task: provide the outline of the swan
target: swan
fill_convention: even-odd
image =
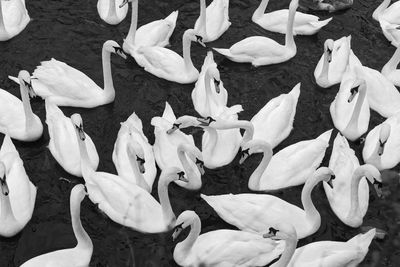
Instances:
[[[149,143],[147,137],[144,135],[143,130],[142,122],[135,112],[124,122],[122,122],[114,147],[112,157],[116,169],[119,176],[122,177],[128,181],[140,185],[144,185],[144,189],[151,192],[157,172],[153,150],[153,148]],[[136,144],[136,150],[142,150],[145,158],[136,158],[137,161],[143,161],[142,167],[144,168],[143,175],[136,176],[135,172],[132,168],[129,155],[131,153],[127,149],[130,143]],[[138,181],[143,178],[144,178],[144,181]]]
[[[30,17],[26,8],[25,0],[13,0],[11,1],[0,1],[0,41],[6,41],[12,38],[17,35],[23,30],[24,30],[27,25],[30,21]]]
[[[136,50],[137,54],[134,58],[140,66],[144,67],[145,71],[149,72],[157,77],[182,84],[194,83],[198,78],[200,72],[195,68],[191,59],[191,42],[195,41],[205,47],[202,36],[198,35],[193,29],[189,29],[184,32],[182,39],[183,47],[183,58],[175,52],[167,48],[154,46],[152,47],[141,47]]]
[[[386,118],[396,114],[400,109],[400,93],[393,84],[384,76],[378,71],[367,67],[361,66],[363,67],[356,67],[355,70],[358,79],[365,80],[367,90],[367,96],[368,102],[371,108],[377,112],[382,116]]]
[[[45,100],[46,116],[46,122],[48,126],[50,140],[48,147],[53,156],[63,169],[69,173],[78,177],[82,177],[81,164],[81,160],[78,143],[76,137],[75,128],[70,118],[66,117],[60,109],[53,103],[47,99]],[[95,170],[97,169],[99,162],[99,157],[95,145],[89,135],[86,135],[85,141],[88,151],[91,167]]]
[[[327,39],[324,44],[324,53],[321,57],[314,71],[314,75],[316,82],[320,87],[327,88],[341,82],[344,74],[349,66],[349,70],[353,72],[354,66],[362,66],[361,62],[353,52],[351,48],[351,36],[346,36],[334,41],[331,39]]]
[[[392,24],[400,24],[400,3],[399,1],[393,2],[392,6],[391,4],[390,6],[391,0],[383,0],[381,4],[375,9],[372,15],[373,19],[374,19],[379,22],[381,18]]]
[[[260,26],[266,30],[283,34],[287,33],[286,32],[289,14],[289,9],[284,9],[278,10],[267,13],[264,13],[268,5],[269,0],[262,0],[260,4],[253,14],[252,17],[252,21]],[[332,17],[325,20],[319,21],[319,17],[313,15],[300,12],[296,11],[295,20],[294,18],[293,35],[312,35],[317,33],[320,29],[328,24],[332,19]]]
[[[371,164],[380,170],[390,169],[396,166],[400,161],[400,113],[395,114],[387,119],[382,123],[378,125],[369,132],[365,140],[364,147],[362,153],[363,158],[365,163]]]
[[[82,159],[81,164],[83,176],[88,192],[90,200],[113,221],[143,233],[158,233],[168,231],[173,225],[175,218],[170,202],[168,194],[168,186],[172,181],[179,180],[185,182],[189,182],[185,177],[185,173],[178,168],[174,167],[162,171],[158,183],[158,188],[159,202],[147,191],[140,186],[131,182],[127,182],[123,177],[103,172],[95,172],[88,163],[88,156],[85,141],[85,136],[82,119],[79,114],[72,114],[71,119],[75,126],[76,134]],[[129,150],[129,156],[135,175],[140,175],[143,168],[139,166],[143,161],[133,161],[132,158],[143,158],[142,151],[138,150],[135,145],[129,144],[127,149]]]
[[[267,238],[262,235],[235,230],[224,229],[211,231],[200,235],[201,227],[201,222],[199,217],[194,211],[186,210],[180,214],[176,221],[173,236],[174,241],[184,229],[190,226],[190,232],[187,238],[176,245],[173,254],[174,260],[178,265],[187,267],[214,266],[264,266],[276,259],[282,254],[285,246],[285,242],[280,240],[273,240],[273,238],[279,238],[281,234],[279,232],[271,238]],[[279,259],[276,264],[283,260]],[[265,235],[270,237],[271,235]]]
[[[391,44],[397,48],[399,45],[400,47],[400,24],[393,24],[389,22],[382,18],[379,20],[380,26],[381,28],[383,33],[386,38]]]
[[[98,0],[97,5],[97,10],[100,17],[103,21],[111,25],[115,25],[119,24],[122,20],[124,20],[126,16],[128,11],[128,7],[126,5],[125,7],[121,6],[124,0]]]
[[[333,12],[341,10],[350,8],[353,4],[353,0],[302,0],[300,3],[301,7],[305,9],[321,10],[325,10],[331,12]]]
[[[253,139],[259,139],[267,142],[274,148],[285,139],[288,137],[293,128],[293,123],[299,96],[301,83],[298,83],[289,93],[280,95],[272,99],[256,114],[255,114],[251,120],[254,126],[254,134]]]
[[[120,46],[115,41],[109,40],[104,43],[102,51],[103,70],[104,82],[104,90],[101,88],[91,79],[82,72],[64,63],[53,58],[48,61],[41,62],[41,65],[37,67],[33,73],[32,82],[32,86],[36,94],[44,99],[47,98],[52,102],[59,106],[68,106],[75,107],[92,108],[113,102],[115,97],[115,92],[112,79],[111,70],[110,54],[115,53],[126,59],[126,56]],[[13,81],[18,82],[14,77],[9,76]]]
[[[339,134],[338,134],[334,142],[332,153],[329,163],[329,166],[335,174],[336,178],[333,182],[333,188],[324,183],[324,187],[327,198],[333,211],[340,220],[347,225],[353,227],[358,227],[361,225],[368,208],[369,194],[369,187],[367,182],[367,178],[374,185],[379,195],[382,180],[379,171],[372,165],[367,164],[360,166],[357,158],[354,152],[350,147],[346,139]],[[365,175],[366,179],[362,179]]]
[[[124,0],[120,7],[124,6],[130,1],[132,6],[131,22],[128,34],[126,38],[123,42],[123,49],[126,53],[131,55],[132,57],[136,57],[136,48],[144,46],[155,46],[164,47],[169,44],[169,40],[175,28],[178,15],[178,11],[174,11],[168,16],[164,19],[156,20],[141,26],[142,27],[137,28],[138,12],[138,0]]]
[[[254,67],[280,63],[287,61],[296,55],[297,50],[293,35],[293,25],[297,7],[298,7],[298,0],[292,0],[289,7],[289,16],[286,30],[285,45],[278,44],[277,42],[269,38],[261,36],[254,36],[243,39],[245,40],[240,41],[233,45],[229,49],[213,48],[216,51],[231,60],[240,63],[247,62],[251,63]]]
[[[400,69],[396,69],[400,61],[400,44],[391,58],[384,66],[381,71],[382,74],[396,86],[400,86]]]
[[[311,193],[313,189],[319,182],[324,181],[331,185],[334,178],[334,174],[329,168],[321,167],[314,172],[314,173],[306,182],[302,190],[301,199],[304,209],[302,209],[275,196],[266,194],[253,194],[249,193],[235,194],[229,194],[210,196],[201,194],[201,196],[216,212],[222,219],[228,223],[233,225],[242,230],[262,234],[265,230],[266,226],[278,222],[292,222],[300,239],[304,238],[314,233],[319,229],[321,222],[321,217],[319,213],[316,209],[311,199]]]
[[[330,106],[330,114],[335,127],[348,139],[352,141],[356,140],[368,130],[370,115],[370,111],[367,97],[366,96],[367,93],[365,80],[361,80],[359,87],[357,87],[357,79],[349,77],[351,78],[343,78],[342,82],[341,82],[339,91]]]
[[[202,153],[195,145],[192,135],[187,135],[179,130],[169,133],[168,133],[172,126],[176,118],[170,105],[166,102],[165,110],[162,117],[153,117],[151,123],[154,127],[155,142],[153,148],[157,164],[161,170],[164,170],[171,166],[176,166],[184,170],[187,175],[188,182],[175,181],[180,186],[190,190],[196,190],[200,189],[202,184],[201,177],[204,173],[203,165],[204,165]]]
[[[214,116],[218,115],[221,111],[227,104],[228,95],[227,91],[224,87],[218,70],[217,65],[214,60],[212,51],[209,51],[206,56],[197,81],[191,95],[192,100],[194,107],[198,114],[203,117]]]
[[[1,189],[0,198],[0,236],[7,237],[12,237],[22,230],[30,220],[34,209],[37,189],[32,183],[27,175],[19,154],[11,140],[10,136],[6,135],[4,138],[3,143],[0,149],[0,185]]]
[[[72,188],[70,196],[70,205],[71,221],[74,234],[77,240],[77,245],[73,248],[59,250],[40,255],[29,260],[22,264],[21,267],[67,267],[76,266],[87,267],[89,266],[93,251],[93,244],[89,236],[83,227],[80,218],[80,206],[86,194],[84,185],[78,184]]]
[[[17,140],[29,142],[38,140],[42,136],[43,130],[43,126],[39,117],[32,112],[30,101],[30,96],[34,98],[35,94],[32,88],[30,76],[27,71],[21,70],[18,75],[18,81],[20,84],[20,92],[22,101],[8,92],[0,88],[0,133],[7,134],[12,138]]]
[[[194,30],[200,34],[203,38],[203,42],[211,42],[216,40],[230,27],[231,23],[229,20],[229,0],[213,0],[206,9],[206,0],[200,0],[200,15],[195,23]]]
[[[303,184],[311,176],[321,163],[325,153],[326,149],[329,145],[329,141],[332,130],[328,130],[315,139],[301,141],[284,148],[274,155],[272,155],[272,146],[264,141],[254,139],[243,145],[242,148],[240,163],[244,162],[248,156],[254,153],[263,152],[263,159],[259,165],[249,178],[248,187],[254,191],[273,191]]]

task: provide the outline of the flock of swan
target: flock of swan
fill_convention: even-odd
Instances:
[[[83,178],[85,186],[79,183],[72,190],[70,196],[71,223],[77,240],[75,247],[42,254],[27,261],[20,266],[89,266],[94,247],[80,220],[80,204],[86,196],[114,222],[143,233],[159,233],[171,231],[174,241],[185,228],[191,228],[188,236],[176,245],[172,256],[179,266],[338,266],[356,266],[363,260],[376,233],[376,228],[357,235],[345,242],[333,241],[319,241],[297,248],[297,241],[315,233],[321,225],[321,216],[312,201],[311,192],[321,182],[333,213],[346,225],[355,228],[361,227],[368,208],[371,187],[378,196],[382,195],[382,180],[380,171],[395,167],[400,161],[400,94],[396,87],[400,85],[400,70],[396,69],[400,59],[400,2],[383,1],[372,15],[379,22],[385,36],[392,45],[399,47],[381,71],[364,66],[351,48],[351,36],[325,40],[322,55],[314,71],[315,82],[325,89],[340,84],[338,92],[329,109],[334,127],[339,131],[334,139],[328,167],[320,167],[332,135],[332,129],[327,129],[314,139],[300,141],[273,153],[273,149],[292,133],[298,100],[301,93],[301,83],[294,85],[291,91],[273,98],[249,120],[240,120],[238,114],[244,109],[238,104],[228,107],[228,93],[211,50],[205,56],[203,65],[199,71],[191,60],[191,43],[204,44],[216,40],[234,25],[229,21],[229,0],[214,0],[206,7],[206,0],[200,0],[200,14],[192,29],[187,29],[182,36],[183,56],[166,47],[178,21],[178,11],[174,11],[165,18],[153,21],[138,28],[138,0],[99,0],[96,7],[103,22],[116,25],[127,16],[129,3],[132,8],[131,26],[122,46],[110,39],[102,46],[103,88],[82,72],[55,58],[42,62],[31,74],[22,69],[16,77],[8,76],[20,86],[21,100],[5,90],[0,89],[0,132],[5,135],[0,151],[0,236],[11,237],[20,232],[31,219],[35,204],[37,189],[30,180],[12,139],[27,142],[39,140],[45,129],[41,120],[32,110],[29,100],[37,95],[44,100],[49,141],[48,149],[59,165],[69,174]],[[152,146],[144,133],[141,119],[134,113],[121,124],[111,157],[118,174],[97,171],[100,159],[94,142],[85,131],[82,117],[78,112],[67,118],[59,107],[95,108],[113,102],[116,96],[111,73],[111,54],[118,55],[125,59],[129,55],[146,71],[162,79],[182,84],[193,83],[192,102],[199,117],[185,115],[176,117],[171,106],[166,101],[164,113],[150,121],[154,129],[155,142]],[[269,31],[285,34],[284,45],[264,36],[250,36],[226,48],[212,48],[218,53],[235,62],[245,62],[260,66],[286,62],[297,55],[295,35],[314,35],[334,18],[321,20],[316,16],[297,11],[299,0],[291,0],[289,8],[265,13],[269,0],[262,0],[251,18],[254,23]],[[187,210],[176,216],[171,205],[168,190],[171,183],[189,190],[201,190],[202,176],[207,169],[216,169],[230,164],[239,152],[241,165],[253,154],[262,153],[262,159],[248,180],[248,188],[259,193],[209,195],[201,194],[201,198],[226,222],[239,230],[216,230],[201,234],[201,219],[194,211]],[[24,0],[0,0],[0,40],[5,41],[20,33],[30,21]],[[362,165],[348,142],[357,140],[368,131],[371,109],[387,119],[367,133],[362,154]],[[302,208],[267,193],[295,186],[303,186],[301,196]],[[193,136],[181,130],[190,126],[203,129],[201,148],[196,147]],[[333,11],[341,4],[331,0],[331,5],[320,3],[322,9]],[[156,179],[158,199],[151,194]],[[157,180],[157,166],[162,172]]]

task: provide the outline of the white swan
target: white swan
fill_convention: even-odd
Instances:
[[[285,246],[285,242],[281,240],[277,241],[270,238],[264,238],[263,235],[228,229],[216,230],[201,234],[201,221],[197,214],[193,211],[186,210],[180,214],[176,221],[173,236],[174,241],[184,229],[190,226],[190,232],[187,238],[183,241],[178,243],[175,247],[173,254],[175,262],[181,266],[187,267],[214,266],[264,266],[276,259],[282,254]],[[277,233],[273,238],[279,238],[281,233]],[[265,227],[264,232],[268,231]],[[281,262],[281,259],[276,262]]]
[[[17,150],[7,134],[0,149],[0,184],[1,188],[0,197],[0,236],[7,237],[12,237],[22,230],[31,218],[34,209],[37,190],[30,180],[26,173],[21,159]]]
[[[146,136],[144,135],[143,130],[142,121],[134,112],[126,121],[121,123],[121,127],[114,145],[112,157],[116,169],[119,176],[122,177],[128,181],[140,185],[144,185],[144,189],[151,192],[157,172],[153,150],[152,146],[150,145]],[[135,160],[144,162],[138,166],[144,166],[143,175],[136,176],[134,171],[130,162],[130,153],[127,149],[129,142],[137,147],[135,150],[142,150],[145,158],[135,158]],[[141,179],[144,178],[144,181]]]
[[[359,82],[353,77],[345,77],[345,76],[349,74],[345,74],[340,86],[340,88],[335,98],[330,106],[330,114],[335,127],[348,139],[352,141],[356,140],[368,130],[370,115],[370,111],[367,96],[366,82],[363,80]],[[360,83],[358,86],[357,82]]]
[[[198,79],[199,71],[195,68],[191,59],[191,42],[195,41],[204,46],[205,46],[202,40],[202,36],[198,35],[193,29],[189,29],[184,32],[182,39],[183,47],[183,57],[171,50],[163,47],[159,47],[155,46],[151,47],[141,47],[136,50],[137,53],[135,59],[139,65],[143,67],[148,72],[160,78],[183,84],[192,83]]]
[[[81,166],[81,160],[78,143],[76,139],[75,128],[70,118],[66,117],[60,109],[54,104],[45,99],[46,117],[46,122],[48,126],[49,135],[50,139],[48,147],[53,156],[63,169],[69,173],[78,177],[82,177]],[[85,141],[88,151],[91,167],[95,170],[97,169],[99,162],[99,157],[95,145],[89,135],[86,135]]]
[[[251,120],[254,126],[254,134],[253,139],[259,139],[267,142],[274,148],[285,139],[288,137],[293,128],[294,116],[295,116],[297,104],[300,93],[300,89],[301,83],[298,83],[289,93],[280,95],[272,99],[256,114],[255,114]]]
[[[269,0],[262,0],[252,16],[252,21],[260,26],[266,30],[267,30],[284,34],[286,33],[287,26],[289,14],[289,9],[284,9],[276,10],[271,12],[265,13]],[[319,17],[317,16],[296,11],[295,20],[294,18],[293,35],[312,35],[317,33],[320,29],[328,24],[332,19],[332,17],[325,20],[319,21]]]
[[[303,184],[314,172],[320,165],[325,154],[326,149],[329,145],[329,141],[332,130],[328,130],[315,139],[301,141],[291,145],[281,150],[272,157],[272,147],[264,141],[254,139],[243,145],[242,148],[240,163],[244,162],[248,156],[254,153],[263,152],[263,157],[261,163],[253,172],[249,179],[248,184],[249,189],[256,191],[273,191]]]
[[[311,193],[314,187],[321,181],[325,181],[331,184],[334,174],[329,168],[321,167],[315,171],[313,175],[307,180],[302,190],[301,199],[304,209],[302,209],[275,196],[266,194],[253,194],[249,193],[237,194],[230,194],[210,196],[200,195],[217,213],[224,221],[237,227],[242,230],[251,232],[264,233],[266,226],[278,222],[291,222],[295,228],[299,239],[309,236],[314,233],[319,229],[321,222],[321,217],[319,213],[316,209],[311,199]]]
[[[45,266],[50,267],[68,267],[75,266],[88,267],[93,253],[93,244],[89,236],[83,227],[80,218],[80,205],[86,194],[84,186],[81,183],[72,188],[70,196],[70,204],[71,222],[75,237],[77,240],[77,245],[73,248],[59,250],[40,255],[29,260],[20,266],[23,267],[41,267]]]
[[[387,21],[383,18],[382,17],[379,21],[382,31],[387,40],[394,46],[396,47],[400,46],[400,24],[396,23],[397,24],[393,24]]]
[[[216,40],[230,27],[231,23],[229,20],[229,0],[213,0],[207,8],[205,0],[200,0],[200,15],[195,23],[194,30],[200,34],[203,38],[203,42],[211,42]]]
[[[115,25],[119,24],[122,20],[124,20],[126,16],[128,11],[128,7],[126,6],[124,7],[120,6],[123,2],[125,0],[98,0],[97,5],[97,10],[100,17],[103,21],[111,25]]]
[[[265,65],[275,64],[284,62],[295,56],[297,51],[293,36],[293,27],[296,10],[298,6],[298,0],[291,0],[289,8],[289,13],[286,31],[285,44],[284,46],[269,38],[261,36],[254,36],[243,39],[245,40],[240,41],[233,45],[229,49],[213,48],[216,51],[231,60],[240,63],[247,62],[251,63],[254,67]]]
[[[132,8],[131,22],[128,34],[126,38],[123,42],[123,50],[127,53],[131,55],[132,57],[136,57],[136,48],[144,46],[155,46],[164,47],[169,44],[169,40],[175,28],[178,15],[178,11],[174,11],[168,16],[164,19],[156,20],[141,26],[142,27],[137,28],[138,12],[138,0],[124,0],[121,6],[123,6],[129,2],[131,2]]]
[[[384,66],[381,71],[382,74],[396,86],[400,86],[400,69],[396,69],[400,61],[400,44],[391,58]]]
[[[37,67],[33,73],[32,81],[32,86],[36,94],[44,99],[47,98],[52,102],[59,106],[65,106],[91,108],[110,103],[114,101],[115,96],[115,92],[112,79],[111,69],[110,54],[115,53],[126,59],[126,56],[120,46],[114,41],[109,40],[104,43],[102,51],[103,72],[104,80],[104,90],[98,86],[95,82],[82,72],[54,58],[48,61],[41,62],[41,65]],[[14,77],[9,76],[13,81],[18,82]]]
[[[363,67],[356,67],[355,70],[358,79],[365,80],[367,89],[367,94],[368,102],[371,108],[377,112],[382,116],[387,118],[391,116],[396,114],[400,109],[400,94],[396,87],[384,76],[378,71],[367,67],[361,66]]]
[[[0,1],[0,41],[6,41],[12,38],[20,33],[26,27],[30,20],[30,17],[26,8],[25,0],[13,0],[11,1]]]
[[[227,91],[224,87],[218,70],[217,65],[214,60],[212,51],[209,51],[206,56],[197,81],[193,90],[191,94],[193,104],[196,111],[203,117],[213,116],[217,116],[221,111],[227,104],[228,95]]]
[[[6,134],[10,135],[10,137],[17,140],[30,142],[31,141],[35,141],[41,137],[43,132],[43,126],[39,117],[32,112],[30,101],[30,96],[35,96],[35,93],[32,88],[30,76],[27,71],[20,71],[18,75],[18,83],[20,83],[20,92],[22,101],[13,95],[2,89],[0,89],[0,132]]]
[[[399,1],[395,2],[391,5],[390,6],[391,0],[383,0],[381,4],[375,9],[372,15],[373,19],[374,19],[379,22],[381,18],[392,24],[400,24],[400,3]]]
[[[333,12],[350,8],[353,4],[353,0],[305,0],[301,1],[301,7],[307,10],[309,9],[316,10],[325,10],[331,12]]]
[[[349,67],[349,71],[353,72],[354,67],[362,65],[360,61],[357,57],[353,52],[351,48],[351,36],[343,37],[334,41],[331,39],[327,39],[324,44],[324,52],[319,61],[314,71],[314,76],[317,83],[320,87],[327,88],[341,82],[343,76],[346,71],[347,67]]]
[[[380,170],[390,169],[396,166],[400,161],[400,113],[398,113],[390,117],[382,123],[378,125],[369,132],[365,140],[364,147],[362,153],[363,158],[365,163],[371,164]]]
[[[361,225],[368,208],[369,194],[369,187],[367,181],[367,179],[373,184],[377,190],[380,190],[381,182],[381,177],[379,171],[373,166],[368,164],[360,166],[357,158],[354,152],[349,146],[346,139],[338,134],[335,139],[332,153],[329,164],[329,167],[335,172],[336,178],[333,182],[333,187],[330,187],[326,184],[324,184],[324,189],[332,209],[339,219],[344,223],[352,227],[358,227]],[[362,179],[365,175],[366,179]]]
[[[147,191],[140,186],[130,182],[119,176],[103,172],[95,172],[88,163],[88,158],[87,151],[84,140],[85,136],[82,120],[79,114],[72,114],[71,119],[75,126],[82,160],[81,164],[83,176],[87,187],[90,200],[112,220],[117,223],[134,229],[144,233],[156,233],[168,231],[173,225],[175,221],[175,217],[170,202],[168,194],[168,186],[172,181],[179,180],[184,182],[188,182],[183,171],[176,167],[165,170],[161,173],[158,183],[158,188],[159,202]],[[129,144],[128,148],[130,152],[129,156],[135,175],[141,175],[140,171],[144,169],[138,166],[141,162],[136,162],[132,159],[138,156],[142,159],[141,151],[137,151],[135,145]]]

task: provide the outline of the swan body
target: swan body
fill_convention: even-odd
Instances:
[[[200,14],[199,18],[195,22],[194,30],[200,34],[203,38],[203,42],[211,42],[216,40],[230,27],[231,23],[229,20],[229,0],[213,0],[206,9],[206,0],[200,0]]]
[[[346,139],[339,134],[335,139],[332,154],[330,159],[329,166],[335,174],[335,178],[332,188],[325,184],[324,185],[324,189],[332,209],[339,219],[344,223],[352,227],[359,227],[362,223],[363,218],[367,212],[369,197],[369,187],[367,181],[367,179],[374,183],[378,183],[382,181],[379,171],[373,165],[364,165],[360,167],[358,160],[354,152],[349,146]],[[366,179],[362,179],[365,175]]]
[[[325,154],[326,149],[329,145],[329,141],[332,130],[328,130],[315,139],[301,141],[291,145],[281,150],[272,157],[272,146],[265,142],[255,139],[243,145],[241,163],[250,155],[261,151],[263,155],[262,161],[249,178],[248,187],[254,191],[273,191],[304,184],[320,165]]]
[[[126,38],[123,42],[123,50],[127,53],[136,59],[136,49],[140,47],[156,46],[163,47],[167,46],[169,44],[169,40],[175,28],[178,15],[178,11],[174,11],[168,16],[164,19],[156,20],[141,26],[142,27],[137,28],[138,12],[138,0],[124,0],[123,5],[129,2],[133,3],[132,4],[132,14],[130,28],[128,34]]]
[[[12,38],[17,35],[23,30],[24,30],[27,25],[30,21],[30,17],[26,8],[25,0],[12,0],[10,1],[0,1],[0,41],[6,41]]]
[[[26,71],[20,71],[18,77],[18,83],[20,83],[20,90],[22,101],[8,92],[0,88],[0,132],[4,134],[8,134],[11,138],[23,141],[29,142],[38,140],[42,136],[43,130],[43,126],[41,121],[38,116],[33,113],[30,102],[30,97],[35,95],[31,86],[30,74]]]
[[[400,45],[396,50],[392,57],[384,66],[381,71],[382,74],[396,86],[400,87],[400,69],[396,69],[400,61]]]
[[[400,112],[387,119],[382,123],[373,128],[368,134],[365,140],[364,147],[362,153],[363,158],[365,163],[371,164],[380,170],[390,169],[396,166],[400,161]]]
[[[400,109],[400,94],[396,87],[384,76],[378,71],[367,67],[356,67],[355,70],[358,78],[365,81],[367,89],[367,94],[368,102],[371,108],[377,112],[382,116],[387,118],[397,113]]]
[[[344,77],[337,94],[330,106],[330,112],[332,120],[336,128],[348,139],[352,141],[356,140],[368,130],[370,115],[369,102],[368,104],[366,84],[363,80],[357,89],[356,79]]]
[[[145,161],[143,165],[145,170],[143,175],[146,185],[145,189],[149,192],[151,192],[152,188],[157,172],[153,150],[152,146],[150,145],[146,136],[144,135],[143,130],[142,122],[135,112],[125,121],[121,123],[121,127],[118,133],[117,139],[115,143],[112,158],[118,174],[119,176],[124,178],[126,181],[141,185],[141,181],[137,181],[142,178],[141,176],[137,177],[130,163],[127,147],[130,142],[136,142],[140,146],[144,153],[144,157]]]
[[[270,100],[251,120],[254,126],[254,134],[253,139],[259,139],[267,142],[274,148],[285,139],[288,137],[293,128],[294,117],[296,112],[296,108],[300,92],[301,83],[298,83],[289,93],[280,95]]]
[[[259,6],[255,11],[252,16],[252,21],[260,26],[266,30],[283,34],[287,33],[286,32],[289,14],[289,9],[284,9],[278,10],[267,13],[264,13],[268,5],[269,0],[262,0]],[[328,24],[333,18],[329,18],[325,20],[319,21],[319,17],[317,16],[296,11],[295,20],[294,18],[293,35],[312,35],[317,33],[320,29]]]
[[[400,44],[400,24],[393,24],[389,22],[382,18],[379,21],[379,23],[381,27],[383,33],[386,38],[391,44],[397,48]]]
[[[192,83],[198,79],[199,71],[195,68],[191,59],[190,50],[191,42],[195,41],[204,46],[201,36],[197,35],[193,29],[189,29],[184,32],[182,39],[183,45],[183,57],[182,57],[172,50],[162,47],[155,46],[149,47],[141,47],[136,50],[137,54],[135,58],[138,64],[143,67],[148,72],[160,78],[183,84]]]
[[[231,60],[240,63],[247,62],[251,63],[254,67],[265,65],[275,64],[284,62],[295,56],[297,51],[293,36],[293,25],[298,4],[298,0],[292,0],[289,9],[289,16],[286,31],[285,45],[282,45],[269,38],[261,36],[254,36],[246,38],[233,45],[228,49],[214,48],[214,50]]]
[[[127,181],[123,177],[103,172],[95,172],[88,163],[88,156],[84,141],[85,137],[82,120],[79,114],[72,114],[71,119],[75,126],[82,160],[81,164],[83,176],[86,185],[90,200],[113,221],[120,224],[144,233],[158,233],[168,231],[173,225],[175,218],[170,202],[168,194],[168,185],[175,180],[180,180],[186,182],[185,174],[176,167],[171,168],[162,172],[158,184],[159,202],[146,190],[141,186]],[[143,158],[143,151],[137,148],[134,144],[130,144],[127,148],[132,167],[137,176],[142,175],[143,168],[142,161],[134,162],[133,158]]]
[[[396,1],[391,5],[390,6],[391,0],[383,0],[381,4],[375,9],[372,15],[373,19],[374,19],[379,22],[382,18],[383,19],[389,23],[394,24],[400,24],[400,2]]]
[[[311,191],[319,182],[324,181],[331,183],[333,172],[329,169],[325,167],[320,167],[307,181],[303,188],[301,198],[304,210],[275,196],[266,194],[253,194],[249,193],[235,194],[229,194],[210,196],[200,195],[217,213],[222,219],[228,223],[233,225],[242,230],[262,234],[265,230],[266,226],[278,221],[281,222],[292,222],[300,239],[308,236],[314,233],[319,229],[321,221],[320,215],[311,200]]]
[[[59,250],[40,255],[29,260],[20,266],[22,267],[69,267],[74,266],[87,267],[89,266],[93,251],[93,244],[89,236],[82,226],[80,218],[80,205],[86,194],[84,185],[79,184],[71,189],[70,203],[70,207],[72,227],[78,244],[73,248]]]
[[[75,128],[70,118],[66,117],[60,109],[54,104],[45,99],[46,115],[46,122],[48,126],[50,140],[48,147],[51,153],[58,163],[62,166],[64,170],[73,175],[78,177],[82,177],[81,164],[81,160],[78,142],[77,141],[75,132]],[[88,151],[91,167],[95,170],[97,169],[99,162],[99,157],[95,145],[89,135],[86,135],[85,141]]]
[[[212,51],[209,51],[206,56],[197,81],[191,95],[193,104],[195,109],[200,116],[204,117],[213,116],[217,116],[221,111],[227,104],[228,95],[227,91],[224,87],[218,70],[217,65],[214,60]]]
[[[279,257],[282,253],[285,246],[285,242],[281,240],[277,241],[270,238],[264,238],[262,235],[234,230],[217,230],[204,233],[200,235],[201,227],[201,221],[197,214],[193,211],[186,211],[180,214],[175,224],[175,230],[173,234],[174,240],[184,228],[190,227],[190,232],[187,238],[183,241],[177,244],[174,250],[173,255],[175,262],[181,266],[189,267],[212,266],[249,266],[264,266]]]
[[[0,177],[1,181],[0,204],[0,236],[7,237],[12,237],[22,230],[30,220],[34,209],[37,190],[28,177],[19,154],[11,140],[10,136],[6,135],[0,150]]]
[[[317,83],[320,87],[327,88],[341,82],[342,78],[348,67],[352,73],[355,66],[362,66],[361,62],[353,52],[350,44],[351,40],[351,36],[346,36],[334,41],[331,39],[326,40],[324,46],[324,53],[321,57],[314,71],[314,76]]]
[[[109,40],[104,43],[102,51],[103,70],[104,82],[104,90],[98,86],[95,82],[82,72],[70,66],[63,62],[53,59],[47,61],[41,62],[41,65],[37,67],[33,73],[32,86],[36,94],[45,100],[45,98],[59,106],[68,106],[75,107],[92,108],[113,102],[115,97],[115,92],[112,80],[110,58],[110,53],[115,53],[126,59],[126,57],[119,45],[114,41]],[[13,81],[18,82],[15,78],[9,76]]]
[[[103,21],[111,25],[115,25],[119,24],[122,20],[124,20],[126,16],[128,11],[128,7],[126,6],[121,7],[120,5],[122,4],[124,0],[98,0],[97,5],[97,10],[100,17]]]
[[[301,7],[307,9],[309,8],[315,10],[325,10],[331,12],[333,12],[350,8],[353,4],[353,0],[302,0],[300,3]]]

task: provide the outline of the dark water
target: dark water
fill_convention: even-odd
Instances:
[[[222,79],[229,93],[229,105],[241,103],[245,111],[240,114],[240,119],[249,119],[270,99],[288,91],[300,81],[302,85],[293,131],[289,137],[276,148],[275,152],[298,141],[314,138],[324,131],[333,127],[329,113],[329,106],[337,92],[338,86],[327,89],[318,88],[313,78],[313,70],[323,50],[323,42],[328,38],[336,39],[351,34],[353,50],[364,65],[378,69],[391,57],[394,49],[384,37],[377,22],[370,17],[379,0],[356,0],[352,9],[335,14],[332,22],[315,36],[295,37],[298,52],[295,58],[283,64],[254,68],[247,64],[237,64],[216,56]],[[130,15],[118,26],[108,26],[99,19],[96,9],[96,1],[80,1],[28,0],[27,5],[32,21],[20,35],[10,41],[0,43],[0,86],[19,96],[18,87],[7,79],[8,74],[16,75],[21,68],[32,72],[39,62],[53,57],[81,70],[102,86],[101,49],[104,40],[113,39],[120,43],[129,30]],[[16,143],[29,177],[38,188],[36,204],[32,219],[21,233],[10,239],[0,238],[0,266],[18,266],[32,257],[55,250],[74,246],[76,242],[71,228],[69,209],[69,194],[73,185],[84,181],[65,173],[52,157],[47,147],[49,137],[46,128],[44,136],[35,143]],[[62,108],[67,116],[75,112],[81,113],[85,123],[85,129],[95,143],[100,156],[100,166],[97,170],[115,173],[111,157],[120,122],[125,120],[134,110],[143,121],[144,131],[152,144],[154,140],[153,127],[149,124],[152,117],[161,115],[166,101],[170,103],[177,115],[195,114],[190,97],[193,85],[182,85],[161,80],[147,73],[136,65],[132,59],[126,61],[113,55],[112,64],[116,98],[114,103],[93,109]],[[90,266],[175,266],[172,255],[174,245],[170,233],[146,235],[124,228],[114,223],[98,211],[87,198],[82,204],[82,221],[94,244],[94,252]],[[390,233],[384,240],[372,242],[369,253],[361,266],[400,266],[400,244],[397,223],[400,219],[398,189],[396,185],[388,189],[392,194],[385,199],[377,199],[375,193],[371,193],[369,209],[363,224],[380,228]],[[192,28],[200,10],[198,1],[176,0],[172,1],[146,0],[139,3],[139,25],[164,17],[174,10],[179,9],[177,26],[171,39],[172,49],[181,54],[181,37],[186,28]],[[261,156],[253,156],[243,165],[239,165],[237,158],[228,166],[215,170],[206,170],[201,193],[214,194],[248,192],[247,185],[248,178],[260,160]],[[251,22],[251,15],[260,0],[231,0],[230,9],[231,27],[221,38],[208,46],[226,47],[246,37],[254,35],[266,35],[283,43],[285,36],[268,32]],[[347,240],[361,231],[347,227],[336,218],[330,209],[321,185],[313,191],[313,197],[322,216],[322,223],[318,232],[298,243],[302,245],[319,240]],[[200,198],[200,193],[189,192],[171,184],[170,192],[173,209],[177,215],[187,209],[194,209],[202,218],[203,232],[232,227],[222,221]],[[275,194],[288,201],[300,205],[301,186]],[[207,50],[194,43],[191,55],[195,64],[199,69]],[[38,99],[33,101],[33,110],[45,122],[44,102]],[[287,8],[289,1],[271,1],[269,9]],[[376,113],[371,113],[370,129],[385,120]],[[360,159],[362,144],[350,143]],[[322,165],[327,165],[331,147]],[[72,183],[59,180],[60,176],[70,179]],[[326,19],[330,14],[320,13],[321,18]]]

